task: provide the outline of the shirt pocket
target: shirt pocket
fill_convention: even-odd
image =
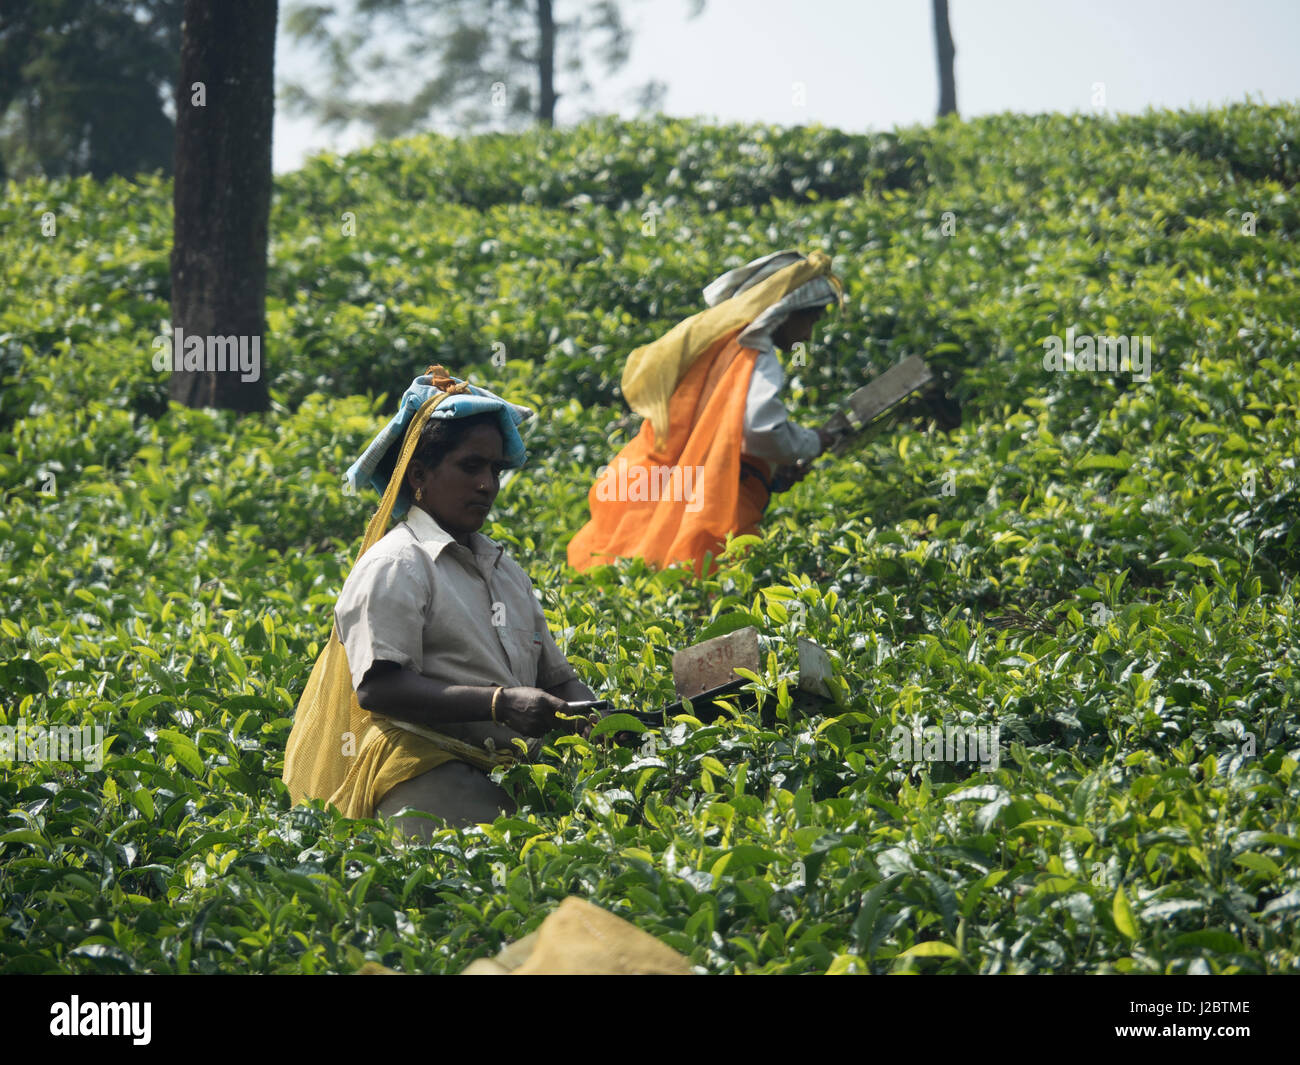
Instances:
[[[542,649],[541,633],[530,627],[519,627],[503,626],[501,630],[502,643],[506,651],[512,672],[525,686],[535,686]]]

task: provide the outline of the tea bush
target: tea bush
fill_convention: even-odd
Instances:
[[[266,353],[274,409],[249,417],[169,405],[151,341],[168,327],[170,187],[156,180],[10,182],[0,212],[0,375],[0,664],[5,724],[102,725],[111,739],[102,766],[14,761],[0,766],[0,972],[352,972],[368,959],[408,971],[452,972],[534,928],[561,897],[576,893],[628,918],[711,972],[1271,972],[1295,969],[1300,946],[1296,634],[1297,566],[1297,107],[1246,106],[1116,118],[1005,115],[876,135],[660,120],[457,140],[428,136],[317,159],[278,181],[273,208]],[[769,716],[683,717],[639,747],[554,736],[539,763],[509,769],[518,815],[404,848],[383,825],[289,804],[280,776],[291,719],[375,499],[344,494],[340,476],[428,362],[439,362],[540,411],[527,436],[532,465],[504,488],[488,531],[531,571],[561,645],[591,686],[628,708],[671,702],[671,651],[736,624],[757,624],[772,650],[754,686]],[[830,250],[851,297],[790,379],[790,407],[808,425],[864,380],[910,353],[927,355],[965,411],[961,429],[941,433],[919,412],[771,503],[761,539],[740,541],[707,581],[629,561],[576,575],[563,562],[597,469],[635,430],[616,388],[625,355],[699,307],[699,289],[729,266],[789,246]],[[1153,337],[1150,376],[1045,371],[1043,340],[1075,333]],[[999,726],[998,767],[897,757],[890,737],[897,726]],[[799,712],[784,674],[795,634],[808,634],[835,657],[840,698],[812,717]]]

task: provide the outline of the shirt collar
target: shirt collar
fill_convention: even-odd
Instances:
[[[423,509],[414,505],[409,508],[405,520],[418,542],[438,545],[440,549],[449,545],[462,546]],[[471,534],[470,542],[473,554],[495,565],[503,554],[505,548],[478,532]]]

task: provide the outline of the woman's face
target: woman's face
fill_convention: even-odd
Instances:
[[[411,489],[422,489],[421,507],[433,517],[441,527],[459,542],[468,546],[470,536],[483,526],[500,487],[500,474],[506,467],[502,434],[497,427],[479,424],[468,432],[454,449],[446,453],[438,465],[431,470],[413,462],[409,480]]]
[[[783,350],[789,350],[795,343],[806,343],[811,339],[814,325],[825,313],[825,307],[811,307],[792,312],[782,324],[772,334],[774,343]]]

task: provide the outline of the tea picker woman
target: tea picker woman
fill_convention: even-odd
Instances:
[[[809,463],[832,444],[829,432],[795,426],[778,396],[785,379],[774,348],[791,349],[811,339],[813,327],[828,305],[840,303],[841,287],[826,254],[782,250],[726,272],[704,290],[706,308],[630,355],[622,377],[622,393],[632,410],[646,417],[637,436],[604,468],[589,493],[591,518],[567,546],[570,565],[580,570],[621,557],[639,557],[657,566],[690,561],[699,574],[709,569],[708,558],[719,554],[727,535],[755,532],[773,491],[783,491],[808,473]]]
[[[398,414],[346,474],[355,489],[369,483],[386,495],[366,540],[368,545],[386,526],[386,508],[403,519],[364,552],[345,581],[335,609],[336,636],[346,654],[346,677],[334,698],[312,698],[315,673],[299,709],[286,754],[285,779],[293,799],[323,797],[348,817],[392,816],[404,807],[432,813],[454,827],[489,821],[516,808],[509,795],[487,775],[521,746],[564,723],[555,716],[567,712],[566,702],[595,699],[557,647],[525,571],[480,530],[499,490],[501,472],[522,466],[527,458],[517,426],[533,413],[431,367],[405,393]],[[427,837],[437,826],[426,818],[406,817],[399,822],[405,831]],[[345,676],[338,660],[333,672]]]

